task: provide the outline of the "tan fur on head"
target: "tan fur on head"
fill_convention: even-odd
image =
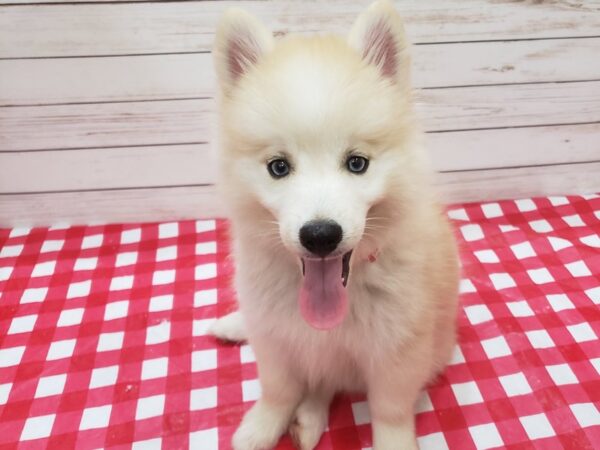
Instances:
[[[336,36],[304,37],[288,36],[277,41],[254,17],[238,10],[230,10],[224,16],[219,26],[215,46],[215,60],[221,86],[222,168],[223,188],[232,205],[232,214],[239,215],[248,209],[254,217],[260,210],[264,220],[276,220],[282,207],[277,200],[256,191],[266,180],[249,179],[256,175],[265,176],[263,167],[267,159],[286,148],[291,151],[330,153],[340,159],[341,153],[354,147],[370,156],[383,155],[374,162],[379,165],[382,176],[367,185],[374,191],[379,182],[380,188],[362,202],[362,209],[374,208],[383,198],[380,192],[397,190],[403,196],[411,190],[415,179],[422,180],[424,155],[413,151],[420,137],[413,115],[408,74],[410,70],[407,44],[401,19],[388,2],[382,1],[374,4],[358,17],[346,40]],[[296,230],[288,229],[287,243],[290,247]],[[363,225],[356,223],[351,234],[360,234]],[[408,206],[411,202],[408,197],[395,202]],[[236,178],[234,190],[225,180]],[[341,199],[331,198],[327,202],[339,204]],[[389,176],[393,172],[410,176]],[[355,207],[361,207],[361,201],[354,201]],[[290,224],[289,229],[299,224]]]
[[[256,354],[263,396],[245,418],[233,441],[235,450],[251,450],[273,447],[296,413],[294,435],[305,449],[314,447],[325,425],[327,404],[333,393],[340,390],[367,390],[373,422],[375,449],[415,448],[412,408],[420,389],[444,366],[453,348],[458,279],[457,255],[449,226],[435,200],[426,155],[421,143],[421,133],[414,116],[410,92],[408,46],[401,19],[389,1],[377,1],[359,16],[346,39],[334,36],[299,37],[290,35],[277,40],[253,17],[236,9],[225,14],[219,26],[215,46],[215,61],[220,83],[221,139],[221,186],[231,212],[237,287],[241,314],[213,327],[214,333],[226,337],[246,335]],[[353,249],[348,289],[350,309],[343,323],[329,332],[317,331],[304,322],[298,310],[298,294],[303,277],[300,261],[304,251],[298,237],[300,226],[316,218],[332,219],[344,229],[343,238],[335,251],[344,254]],[[268,162],[283,157],[291,166],[290,176],[274,180],[267,171]],[[349,173],[344,163],[351,154],[368,158],[368,170],[360,175]],[[377,252],[376,262],[368,262],[372,253]]]

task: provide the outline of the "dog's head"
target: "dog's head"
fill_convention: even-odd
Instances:
[[[240,214],[265,230],[275,224],[281,244],[302,259],[306,277],[325,285],[324,289],[338,289],[339,286],[327,285],[328,273],[333,272],[346,286],[351,252],[361,245],[367,253],[374,250],[384,238],[386,221],[393,220],[398,208],[383,207],[387,203],[402,204],[402,196],[411,185],[413,123],[410,109],[409,58],[401,19],[389,1],[378,1],[358,17],[346,40],[335,37],[286,37],[277,41],[255,18],[240,10],[229,10],[219,25],[214,53],[221,90],[222,155],[221,159],[224,188]]]

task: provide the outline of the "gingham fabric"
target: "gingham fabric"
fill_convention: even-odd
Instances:
[[[228,257],[227,223],[221,220],[150,224],[0,230],[0,449],[98,449],[226,449],[240,418],[260,394],[255,361],[250,347],[219,343],[205,333],[211,321],[235,308],[235,295],[231,288],[232,265]],[[463,268],[459,322],[460,343],[446,371],[422,396],[417,409],[417,430],[421,449],[509,448],[514,449],[600,449],[600,196],[542,198],[453,206],[448,209],[460,240]],[[332,404],[329,426],[318,449],[360,449],[372,446],[368,409],[364,397],[341,395]],[[284,437],[278,448],[292,449],[290,438]]]

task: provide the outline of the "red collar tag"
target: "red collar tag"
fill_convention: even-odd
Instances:
[[[368,261],[372,263],[376,261],[378,256],[378,250],[375,250],[373,253],[369,254],[368,259]]]

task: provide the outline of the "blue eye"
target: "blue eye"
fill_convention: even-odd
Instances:
[[[284,159],[276,159],[268,162],[267,168],[271,176],[276,179],[286,177],[290,172],[290,166],[288,162]]]
[[[361,156],[350,156],[347,160],[346,165],[349,171],[355,174],[360,174],[365,173],[369,165],[369,160]]]

